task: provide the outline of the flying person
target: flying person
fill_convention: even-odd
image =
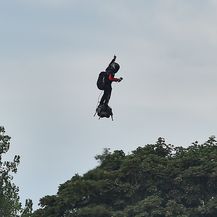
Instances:
[[[115,55],[114,57],[106,69],[106,70],[100,73],[97,82],[97,86],[99,89],[104,91],[103,95],[96,110],[96,113],[94,114],[98,114],[99,118],[107,117],[107,118],[111,117],[113,121],[113,115],[112,110],[108,105],[111,96],[112,88],[112,82],[118,82],[122,81],[123,78],[122,77],[118,78],[115,77],[115,75],[118,71],[120,67],[120,65],[114,61],[116,60],[116,56]]]
[[[112,88],[112,82],[119,82],[123,79],[122,77],[118,78],[115,78],[115,75],[118,71],[120,67],[120,65],[114,61],[116,60],[116,56],[115,55],[114,57],[110,63],[109,64],[104,73],[104,81],[103,88],[101,88],[104,92],[102,97],[100,101],[100,105],[101,105],[103,104],[108,105],[111,96]]]

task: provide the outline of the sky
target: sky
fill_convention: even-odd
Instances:
[[[11,146],[6,158],[12,160],[14,155],[21,155],[21,161],[18,171],[13,180],[20,190],[19,194],[23,203],[26,199],[31,198],[36,209],[40,198],[57,193],[59,185],[64,183],[77,173],[81,175],[99,165],[94,156],[102,153],[104,148],[109,148],[113,150],[123,150],[128,154],[139,146],[155,143],[159,137],[165,138],[167,143],[186,147],[196,140],[203,144],[211,135],[217,135],[217,102],[216,98],[217,88],[217,60],[217,1],[213,0],[133,0],[91,0],[0,0],[0,91],[1,95],[0,106],[0,125],[5,127],[6,134],[11,136]],[[122,82],[113,84],[112,96],[109,105],[113,108],[114,120],[106,119],[98,120],[94,115],[100,92],[95,85],[99,72],[105,69],[115,54],[121,67],[116,77],[124,77]]]

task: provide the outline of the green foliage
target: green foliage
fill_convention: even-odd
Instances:
[[[31,217],[32,215],[33,208],[33,204],[31,199],[27,199],[25,205],[26,206],[22,209],[21,213],[21,217]]]
[[[18,187],[15,186],[12,182],[13,177],[12,177],[11,173],[16,173],[17,171],[17,167],[20,161],[20,157],[19,156],[15,156],[13,161],[11,162],[2,160],[4,154],[9,150],[10,144],[10,137],[7,135],[5,135],[5,131],[3,127],[0,127],[0,216],[5,217],[12,216],[16,216],[20,210],[21,209],[21,205],[19,201],[18,190],[19,192]]]
[[[19,194],[18,196],[19,188],[12,182],[13,178],[12,174],[18,173],[17,172],[17,168],[20,162],[20,156],[16,155],[15,156],[12,162],[8,161],[3,161],[3,155],[7,153],[9,149],[10,145],[10,140],[11,138],[7,135],[5,135],[5,131],[4,127],[0,127],[0,216],[3,217],[13,217],[17,216],[26,217],[30,217],[32,213],[32,202],[31,200],[27,200],[26,205],[24,209],[22,209],[21,204],[19,200]]]
[[[46,196],[40,200],[40,205],[42,207],[33,214],[34,217],[135,217],[217,217],[217,143],[214,137],[210,137],[208,141],[203,144],[199,144],[195,141],[189,148],[177,147],[165,143],[164,138],[159,138],[156,144],[149,144],[143,147],[139,147],[130,154],[126,155],[122,150],[111,152],[106,148],[101,155],[97,155],[96,158],[99,162],[99,166],[92,170],[81,176],[77,174],[70,180],[59,186],[58,195]]]

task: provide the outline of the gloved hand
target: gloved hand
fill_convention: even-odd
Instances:
[[[123,79],[121,76],[118,80],[118,82],[122,81]]]

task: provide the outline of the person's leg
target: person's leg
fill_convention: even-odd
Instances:
[[[102,97],[100,101],[100,105],[104,104],[104,102],[106,98],[106,92],[105,89]]]
[[[110,100],[111,94],[112,89],[111,86],[106,86],[104,90],[103,96],[102,97],[100,101],[100,105],[103,104],[108,104],[109,100]]]
[[[108,86],[106,90],[105,104],[108,105],[109,101],[111,96],[112,88],[111,86]]]

